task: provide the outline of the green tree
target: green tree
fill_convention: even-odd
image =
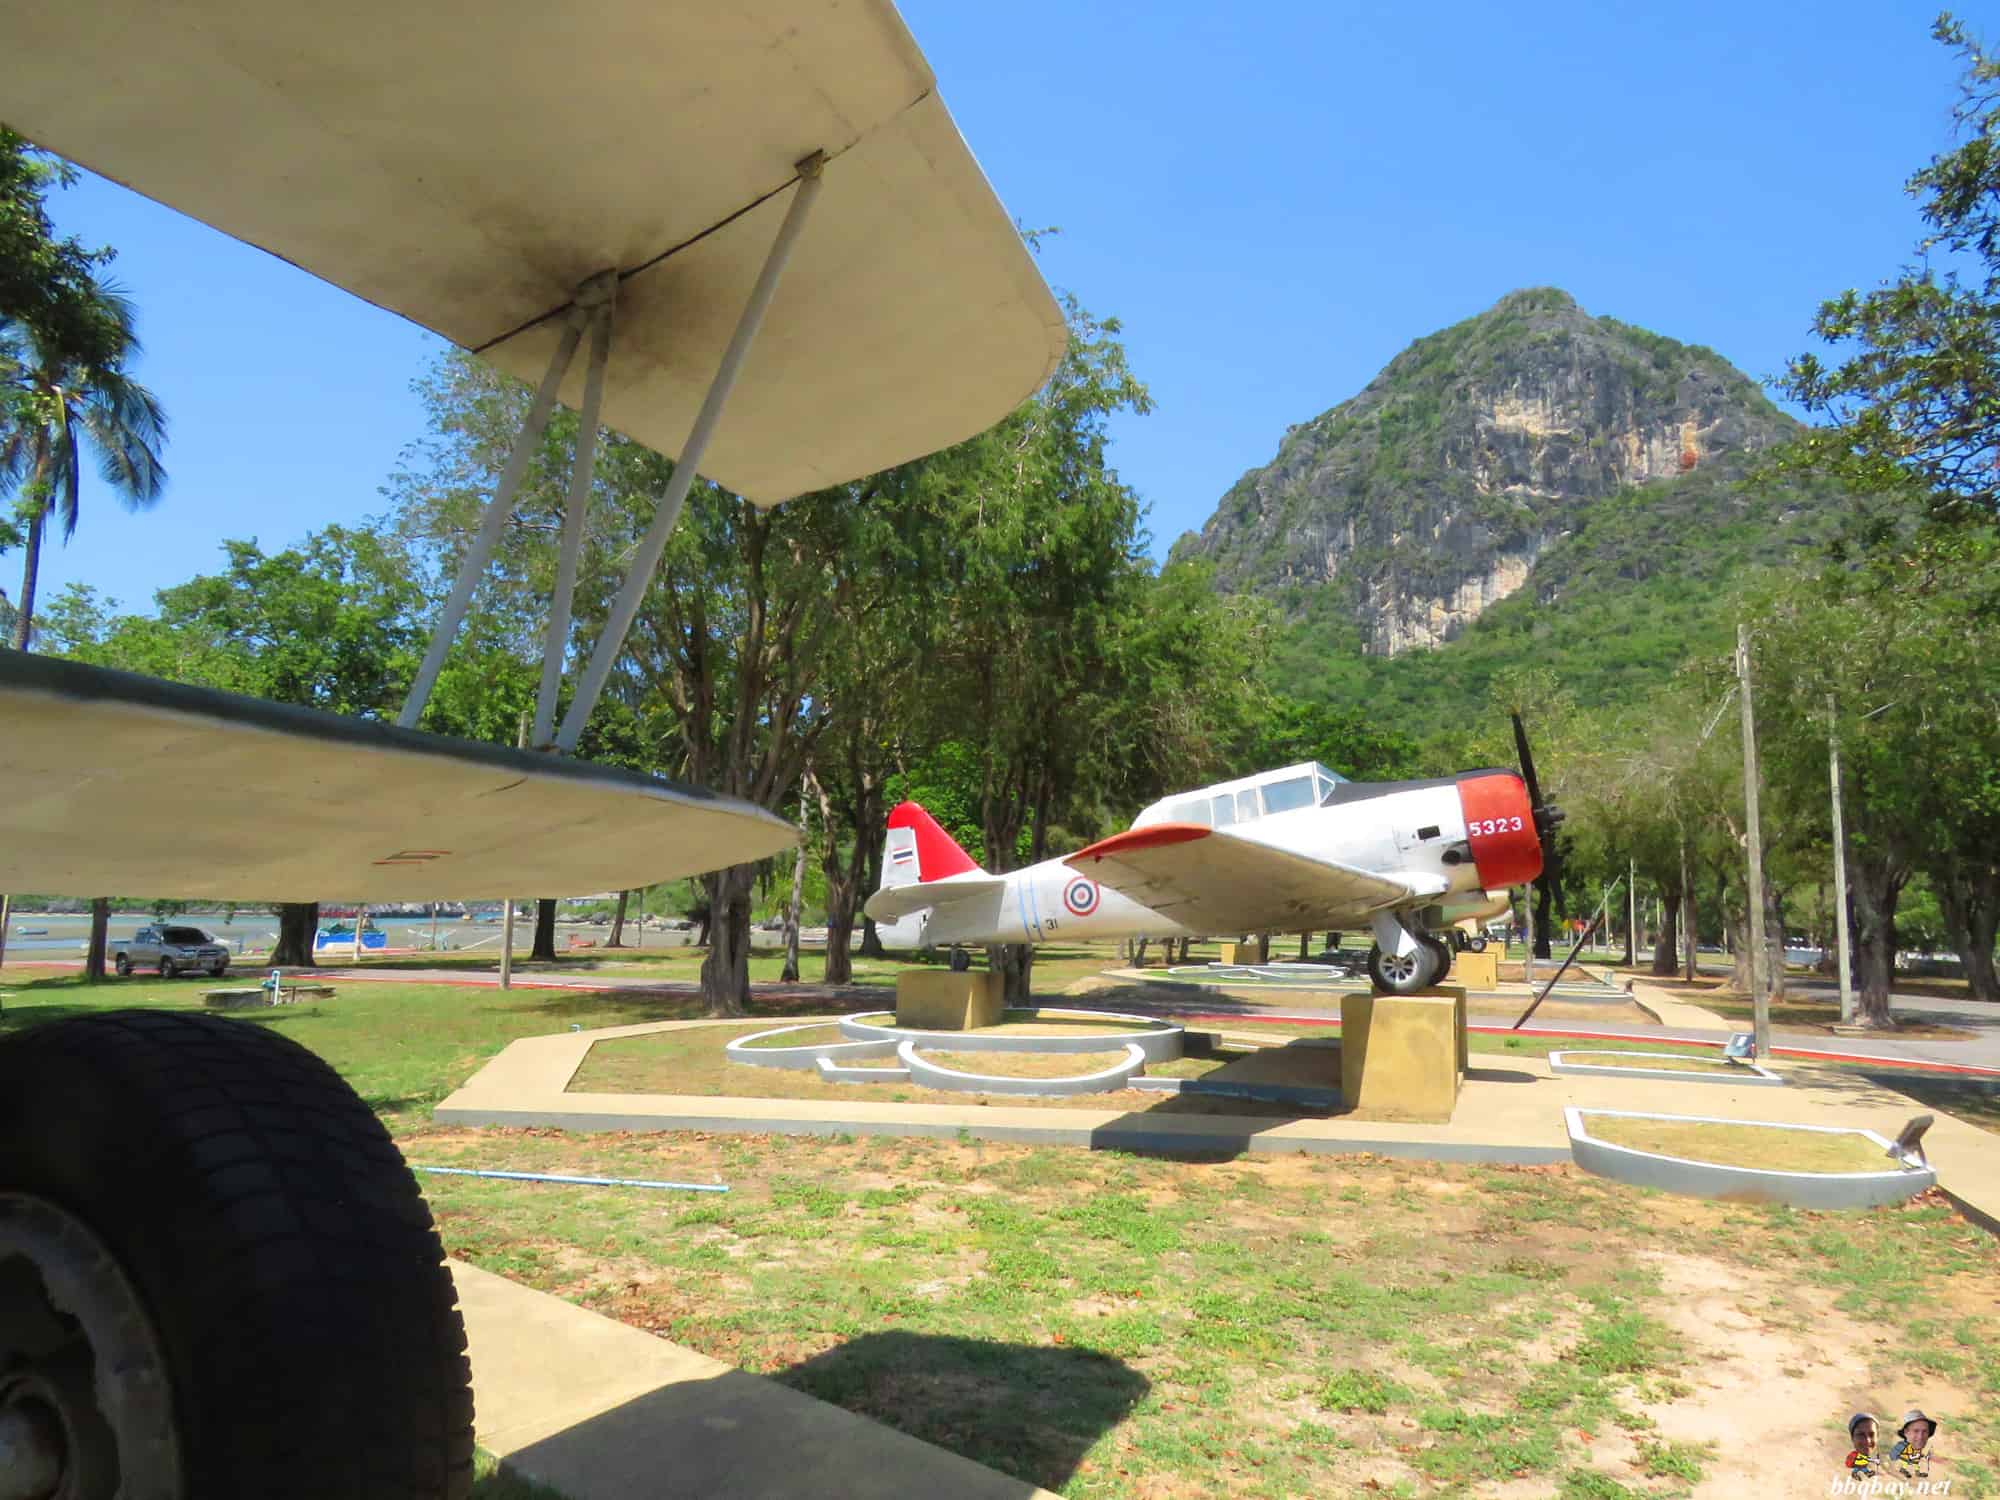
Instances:
[[[1759,737],[1782,822],[1810,830],[1826,817],[1828,734],[1837,732],[1842,751],[1849,882],[1854,907],[1858,989],[1863,1016],[1870,1024],[1888,1024],[1900,900],[1913,878],[1925,874],[1976,986],[1994,999],[1992,944],[2000,913],[1993,870],[2000,833],[2000,681],[1992,666],[2000,648],[2000,539],[1984,532],[1932,533],[1852,567],[1837,567],[1778,586],[1763,604],[1755,625],[1760,668]]]
[[[1868,495],[1893,495],[1915,486],[1939,516],[2000,515],[2000,260],[2000,64],[1947,12],[1934,23],[1934,36],[1964,58],[1964,71],[1954,117],[1963,140],[1909,178],[1906,190],[1919,201],[1928,232],[1917,248],[1918,260],[1887,285],[1865,293],[1851,289],[1823,303],[1813,324],[1815,335],[1844,354],[1830,366],[1809,352],[1790,362],[1782,388],[1810,411],[1830,420],[1803,439],[1802,464],[1839,473]]]
[[[87,589],[71,588],[52,610],[66,654],[99,664],[349,715],[378,716],[392,711],[409,676],[420,640],[413,614],[422,601],[400,547],[371,531],[333,527],[307,537],[299,546],[268,555],[253,542],[226,542],[226,569],[159,592],[156,616],[109,615]],[[291,903],[279,908],[280,936],[273,963],[310,966],[317,903]]]
[[[94,456],[100,476],[128,508],[146,507],[157,501],[166,480],[159,454],[165,440],[165,418],[156,397],[122,368],[138,348],[130,304],[116,288],[96,283],[96,308],[120,337],[80,350],[64,343],[58,333],[28,325],[12,333],[0,328],[0,377],[9,389],[13,424],[0,433],[0,493],[18,493],[17,513],[25,531],[23,579],[14,622],[13,647],[25,651],[31,638],[37,577],[47,521],[58,519],[66,542],[73,536],[80,518],[80,484],[84,449]]]

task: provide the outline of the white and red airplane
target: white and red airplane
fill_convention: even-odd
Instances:
[[[889,816],[881,885],[864,906],[891,945],[1022,943],[1128,937],[1164,938],[1370,927],[1376,940],[1367,965],[1376,987],[1396,994],[1419,990],[1441,978],[1450,966],[1451,948],[1433,932],[1465,918],[1500,915],[1510,906],[1509,888],[1543,876],[1545,844],[1562,813],[1541,802],[1522,736],[1524,772],[1485,769],[1437,779],[1376,783],[1351,782],[1317,763],[1300,764],[1170,797],[1147,807],[1127,830],[1068,855],[998,876],[982,870],[919,803],[903,802]]]

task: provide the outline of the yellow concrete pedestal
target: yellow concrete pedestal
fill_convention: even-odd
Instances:
[[[1498,971],[1500,955],[1497,946],[1489,946],[1484,952],[1461,952],[1455,956],[1452,971],[1455,978],[1466,987],[1488,991],[1498,986],[1499,978]]]
[[[1256,945],[1251,943],[1224,941],[1218,944],[1219,952],[1219,964],[1228,966],[1253,964],[1257,962],[1256,955]]]
[[[1440,992],[1402,997],[1359,992],[1342,996],[1341,1085],[1345,1106],[1372,1118],[1430,1123],[1450,1122],[1465,1069],[1464,995]]]
[[[1004,1011],[1004,975],[980,971],[957,972],[933,970],[911,970],[898,976],[896,1014],[898,1026],[931,1030],[965,1030],[999,1023]]]

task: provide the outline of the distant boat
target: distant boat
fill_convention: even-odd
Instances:
[[[49,930],[44,927],[24,927],[15,929],[18,936],[46,936]]]

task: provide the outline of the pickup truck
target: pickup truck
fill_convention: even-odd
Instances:
[[[154,966],[162,977],[170,977],[184,970],[205,970],[209,975],[218,977],[225,973],[229,963],[229,952],[200,928],[174,925],[153,925],[140,928],[131,939],[112,945],[115,971],[121,976],[130,974],[135,967]]]

